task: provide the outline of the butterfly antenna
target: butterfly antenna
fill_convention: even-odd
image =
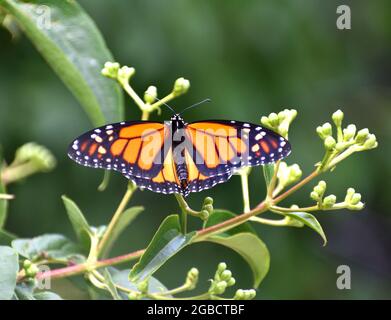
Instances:
[[[162,100],[157,98],[156,96],[155,98],[156,100],[160,102],[167,107],[174,113],[172,114],[177,114],[177,112],[170,106]]]
[[[190,109],[200,105],[206,102],[211,102],[211,99],[207,98],[208,99],[205,99],[188,107],[187,107],[178,114],[181,115],[186,111]]]

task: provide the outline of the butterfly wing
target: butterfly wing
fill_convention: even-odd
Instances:
[[[173,167],[172,156],[170,156],[171,144],[170,126],[157,122],[139,121],[117,123],[97,128],[82,135],[73,141],[69,148],[68,154],[71,159],[84,166],[119,171],[129,179],[134,180],[139,187],[144,187],[156,192],[175,191],[176,176]],[[161,179],[161,174],[165,174],[165,178]]]
[[[272,163],[289,155],[291,148],[288,141],[276,133],[259,125],[237,121],[212,120],[189,123],[186,128],[186,133],[190,143],[188,143],[188,157],[192,159],[195,167],[198,171],[201,178],[190,179],[189,185],[192,190],[197,191],[213,187],[215,184],[227,181],[235,171],[244,166],[254,166]],[[187,164],[191,160],[186,160]],[[192,178],[196,177],[193,173]]]

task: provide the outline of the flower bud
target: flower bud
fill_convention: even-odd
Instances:
[[[17,163],[29,162],[30,160],[35,166],[37,171],[41,171],[46,172],[52,170],[56,165],[56,160],[53,155],[48,149],[33,142],[30,142],[18,148],[16,152],[14,162]]]
[[[187,92],[190,87],[190,81],[182,77],[180,77],[175,81],[173,89],[173,94],[176,96],[178,96]]]
[[[227,287],[227,282],[225,281],[219,281],[215,286],[214,291],[213,289],[213,293],[218,294],[219,294],[219,295],[224,293]]]
[[[235,294],[234,297],[235,300],[244,300],[244,295],[245,297],[244,290],[240,289],[238,289]]]
[[[355,193],[350,200],[350,203],[353,205],[357,205],[361,200],[361,194],[359,193]]]
[[[356,133],[356,126],[353,124],[351,124],[346,127],[348,128],[343,129],[343,131],[344,141],[348,141],[353,138]]]
[[[316,192],[314,191],[310,193],[311,200],[312,199],[316,201],[319,201],[320,199],[319,194]]]
[[[153,104],[156,100],[157,96],[157,88],[154,86],[149,86],[145,92],[144,95],[144,101],[149,104]]]
[[[142,293],[146,293],[148,291],[149,283],[149,278],[146,279],[138,283],[137,286],[138,290]]]
[[[343,200],[347,203],[351,203],[350,202],[352,198],[355,193],[355,189],[353,188],[348,188],[347,191],[345,198],[345,200]]]
[[[227,285],[228,287],[233,286],[235,285],[236,281],[234,277],[232,277],[227,281]]]
[[[101,74],[107,77],[112,78],[117,78],[118,71],[120,66],[119,63],[115,62],[111,62],[109,61],[104,64],[104,68],[101,70]]]
[[[220,278],[223,280],[228,281],[232,276],[232,272],[229,270],[225,270],[221,273]]]
[[[261,121],[262,124],[267,127],[271,128],[272,126],[270,122],[268,117],[264,116],[262,116]]]
[[[344,118],[344,114],[341,110],[337,110],[337,111],[333,113],[332,118],[336,126],[339,127],[341,126],[343,118]]]
[[[213,198],[209,197],[206,197],[204,200],[203,206],[204,205],[209,205],[207,204],[213,205]]]
[[[326,139],[327,137],[332,135],[332,127],[330,123],[327,122],[322,125],[323,126],[318,126],[316,130],[321,139]]]
[[[200,218],[203,220],[207,220],[209,218],[210,214],[211,213],[207,210],[201,210],[200,213]]]
[[[29,260],[27,259],[25,260],[24,260],[23,264],[23,268],[26,269],[28,269],[32,264],[33,263]]]
[[[222,262],[218,264],[217,272],[220,273],[222,273],[225,269],[226,271],[227,266],[226,263]]]
[[[199,276],[199,272],[198,269],[194,268],[191,268],[187,274],[187,275],[186,279],[185,284],[189,289],[190,290],[195,288],[197,284]]]
[[[275,113],[271,113],[269,116],[269,120],[272,127],[277,127],[279,123],[279,119],[277,114]]]
[[[367,138],[369,134],[369,130],[366,128],[364,129],[360,129],[362,130],[358,131],[355,141],[356,139],[356,142],[360,144],[364,142]]]
[[[324,145],[327,150],[331,150],[336,146],[336,142],[334,138],[332,136],[328,136],[324,141]]]
[[[128,296],[129,300],[137,300],[139,299],[141,295],[137,292],[133,291],[129,293]]]
[[[246,294],[246,299],[251,300],[249,299],[253,299],[256,295],[256,291],[253,289],[249,289],[251,290],[245,290],[247,291]]]
[[[365,206],[363,202],[360,202],[354,205],[350,205],[347,207],[351,210],[362,210],[364,207]]]
[[[373,134],[369,134],[367,138],[367,139],[364,144],[364,148],[369,150],[370,149],[376,148],[377,146],[376,136]]]
[[[334,195],[330,195],[326,197],[323,200],[323,206],[327,208],[331,208],[336,202],[336,196]]]
[[[135,70],[133,67],[123,66],[118,71],[118,76],[117,74],[118,81],[120,81],[122,83],[127,83],[131,77],[135,74]]]

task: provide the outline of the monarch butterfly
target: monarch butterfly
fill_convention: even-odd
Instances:
[[[186,196],[191,192],[197,192],[211,188],[217,184],[225,182],[241,167],[262,165],[272,163],[289,155],[291,148],[287,140],[271,130],[255,124],[231,120],[210,120],[186,123],[181,116],[168,106],[175,113],[169,121],[162,122],[144,121],[128,121],[105,125],[84,133],[72,142],[69,148],[68,154],[71,159],[84,166],[118,171],[127,178],[134,181],[140,188],[145,188],[154,192],[169,194],[178,193]]]

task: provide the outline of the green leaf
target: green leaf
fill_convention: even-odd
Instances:
[[[39,292],[35,293],[33,297],[34,297],[35,300],[63,300],[59,295],[53,292],[49,291],[42,291],[44,292]]]
[[[136,284],[130,281],[129,280],[129,270],[118,270],[113,268],[109,268],[113,283],[132,290],[139,291]],[[169,290],[159,281],[159,280],[154,277],[150,276],[148,283],[148,292],[151,293],[159,293],[164,292]],[[120,295],[123,299],[128,299],[127,295],[121,292]],[[167,297],[171,297],[171,295],[167,295]]]
[[[270,263],[270,255],[268,250],[266,246],[262,240],[257,236],[252,233],[245,232],[243,233],[239,233],[235,235],[226,237],[218,236],[213,236],[209,237],[204,241],[209,241],[223,245],[237,252],[247,262],[251,269],[253,274],[254,280],[253,285],[255,288],[258,287],[266,275],[269,269]]]
[[[254,287],[258,287],[268,272],[270,264],[270,255],[266,246],[256,233],[249,223],[246,222],[236,227],[217,235],[211,236],[203,240],[221,244],[237,252],[248,264],[252,270],[254,281]],[[233,213],[223,210],[215,210],[208,220],[206,226],[209,227],[235,217]]]
[[[283,214],[289,217],[300,222],[309,227],[319,234],[322,238],[324,242],[324,247],[327,243],[327,239],[325,234],[318,220],[312,215],[308,213],[304,212],[287,212]]]
[[[30,282],[26,282],[18,283],[15,288],[14,297],[17,300],[35,300],[34,295],[34,281],[28,281]]]
[[[16,251],[10,247],[4,246],[0,246],[0,300],[9,300],[13,297],[16,284],[18,269],[19,271],[18,256]]]
[[[88,250],[90,246],[90,239],[93,234],[93,232],[86,219],[81,211],[75,202],[63,195],[62,197],[67,213],[77,237],[84,250]]]
[[[181,233],[181,229],[178,215],[169,215],[162,223],[138,263],[134,265],[129,275],[129,277],[132,282],[141,281],[149,277],[161,267],[165,262],[190,243],[196,232],[189,233],[185,235]]]
[[[16,237],[14,234],[13,234],[5,230],[1,229],[0,230],[0,245],[5,245],[10,246],[12,241],[17,238]]]
[[[22,256],[28,259],[35,261],[49,259],[66,263],[70,261],[75,262],[80,262],[85,259],[79,254],[80,250],[79,247],[62,235],[56,234],[46,234],[30,239],[17,239],[12,241],[12,247]]]
[[[140,206],[136,206],[127,209],[122,213],[117,223],[112,230],[111,236],[106,243],[105,247],[102,250],[102,255],[103,257],[107,256],[113,245],[120,235],[131,222],[144,210],[144,207]]]
[[[50,0],[21,1],[11,0],[1,0],[0,5],[13,16],[23,30],[49,64],[78,100],[94,125],[98,126],[108,122],[120,121],[123,117],[123,99],[122,92],[115,82],[102,76],[100,72],[105,62],[114,60],[99,31],[94,23],[76,1]]]
[[[263,165],[263,171],[266,184],[267,187],[269,187],[271,181],[274,174],[275,165],[273,163],[271,164],[267,164]]]
[[[215,225],[230,219],[236,216],[235,214],[229,211],[221,209],[215,209],[209,217],[205,225],[205,228]],[[250,223],[246,222],[246,223],[241,224],[238,226],[219,234],[219,236],[228,236],[236,234],[242,232],[248,232],[256,234],[255,230],[253,228]]]
[[[114,300],[122,300],[117,291],[117,289],[114,282],[113,284],[113,282],[112,278],[108,269],[105,269],[104,272],[104,283],[106,284],[107,288],[112,296]]]

